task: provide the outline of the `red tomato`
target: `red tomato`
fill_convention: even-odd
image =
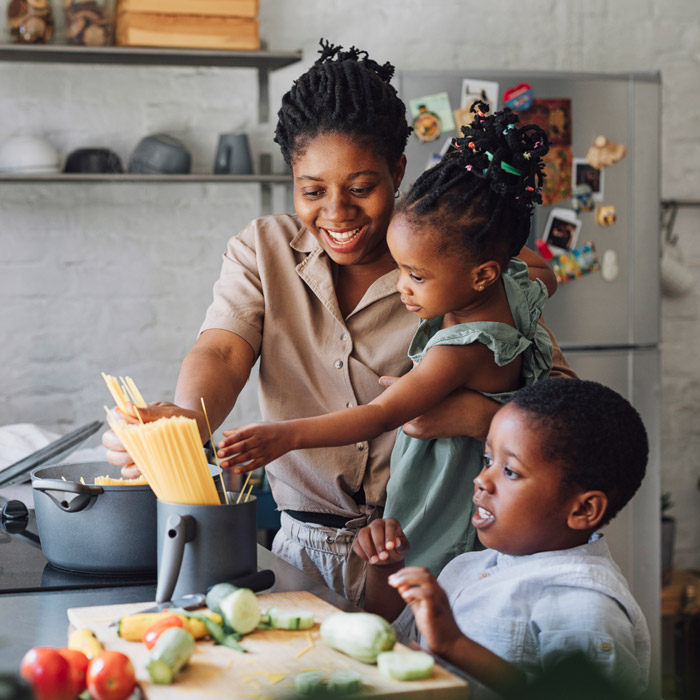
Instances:
[[[133,692],[136,685],[135,669],[129,657],[119,651],[107,650],[90,660],[87,673],[87,689],[94,700],[124,700]]]
[[[73,700],[75,696],[73,692],[74,686],[69,662],[54,648],[44,647],[34,647],[24,654],[20,667],[20,674],[32,687],[36,700]]]
[[[142,640],[145,645],[149,650],[152,649],[161,633],[166,629],[173,627],[183,627],[184,624],[181,618],[174,614],[172,614],[155,621],[145,630]]]
[[[73,682],[73,695],[76,696],[83,692],[86,688],[86,674],[89,661],[86,655],[81,651],[64,647],[57,650],[68,662],[70,666],[71,675]]]

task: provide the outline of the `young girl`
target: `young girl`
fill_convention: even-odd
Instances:
[[[530,230],[530,218],[534,204],[541,201],[542,155],[548,151],[547,135],[537,126],[516,127],[518,117],[508,109],[487,117],[488,106],[478,102],[473,123],[438,165],[424,173],[411,189],[388,228],[387,244],[400,273],[397,287],[406,308],[422,319],[408,353],[415,367],[367,405],[349,407],[327,415],[272,423],[260,423],[225,432],[218,454],[225,460],[221,465],[242,472],[261,467],[289,451],[313,447],[354,444],[362,450],[366,440],[396,428],[431,409],[457,389],[468,388],[502,402],[523,385],[548,377],[553,349],[547,331],[538,323],[546,297],[555,289],[554,274],[533,252],[523,248]],[[400,434],[393,451],[385,515],[399,519],[412,544],[412,558],[436,572],[451,558],[473,547],[474,533],[463,507],[470,499],[472,480],[480,469],[484,443],[469,437],[420,440]],[[528,263],[533,276],[546,280],[529,281]]]

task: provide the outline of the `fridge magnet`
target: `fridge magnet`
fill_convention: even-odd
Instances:
[[[616,208],[612,205],[603,205],[597,207],[595,211],[595,216],[596,222],[599,226],[604,227],[610,226],[616,222]]]
[[[575,186],[571,195],[572,207],[577,214],[583,211],[591,211],[594,207],[592,187],[586,183],[582,183]]]
[[[550,213],[546,224],[544,233],[542,238],[547,245],[554,249],[555,254],[569,250],[575,247],[577,237],[581,227],[581,221],[577,218],[576,214],[572,209],[558,208],[554,208]]]
[[[556,99],[535,99],[530,108],[521,112],[519,116],[521,124],[536,124],[547,132],[551,146],[570,146],[572,125],[571,118],[571,100],[567,98],[560,98]]]
[[[531,87],[528,83],[519,83],[518,85],[505,91],[503,96],[504,106],[516,111],[528,110],[532,105],[534,98],[534,93]]]
[[[583,247],[576,248],[561,254],[552,260],[550,264],[553,271],[559,284],[566,283],[600,269],[600,266],[595,247],[592,241],[588,241]]]
[[[587,150],[586,159],[591,166],[600,170],[613,164],[624,158],[626,154],[626,146],[623,144],[617,144],[610,141],[604,136],[598,136],[594,138],[593,145]]]
[[[419,139],[425,142],[435,140],[442,132],[456,129],[448,94],[445,92],[435,94],[411,100],[409,104],[413,117],[413,124],[414,132]]]
[[[475,101],[482,101],[489,105],[491,114],[498,108],[499,92],[499,82],[488,81],[464,78],[462,82],[462,89],[460,107],[468,110]]]
[[[577,185],[586,184],[591,187],[593,201],[602,201],[604,193],[604,171],[591,166],[585,158],[573,158],[572,184],[572,188],[576,188]]]
[[[619,276],[619,267],[617,253],[611,249],[610,250],[606,250],[602,257],[601,266],[601,275],[605,281],[612,282]]]
[[[570,198],[572,194],[572,153],[570,147],[553,147],[543,158],[545,178],[542,189],[542,205],[549,206]]]
[[[543,239],[536,239],[535,243],[539,253],[541,257],[545,260],[549,260],[553,259],[554,255],[551,249]]]

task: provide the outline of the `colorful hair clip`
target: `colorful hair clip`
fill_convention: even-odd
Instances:
[[[517,169],[509,164],[501,160],[500,165],[501,169],[510,174],[518,176],[522,175],[521,171]],[[487,157],[491,162],[493,159],[493,155],[488,151],[484,151]]]

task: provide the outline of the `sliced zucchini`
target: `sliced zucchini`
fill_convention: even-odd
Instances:
[[[294,679],[294,685],[297,692],[303,695],[320,695],[325,689],[326,685],[325,674],[320,671],[312,670],[297,674]]]
[[[187,663],[194,652],[195,646],[194,636],[182,627],[172,627],[163,631],[150,652],[146,666],[152,681],[157,684],[171,684],[175,676]]]
[[[389,678],[402,681],[423,679],[432,675],[434,664],[434,657],[424,652],[407,650],[405,651],[390,651],[380,653],[377,658],[377,663],[380,673]]]
[[[209,610],[219,612],[220,610],[220,605],[223,599],[237,590],[236,586],[228,582],[225,582],[216,584],[210,588],[206,595],[206,604]]]
[[[272,628],[292,630],[308,629],[314,626],[314,614],[311,610],[297,609],[284,609],[273,607],[266,611],[267,622]]]
[[[220,609],[226,623],[235,631],[241,634],[247,634],[256,628],[260,620],[260,612],[257,598],[255,594],[252,590],[245,588],[238,588],[223,599],[220,604]]]
[[[393,649],[396,639],[395,631],[385,619],[376,614],[363,612],[338,612],[332,614],[321,623],[320,634],[322,641],[331,647],[365,663],[374,664],[379,653]]]
[[[326,686],[329,695],[342,696],[350,695],[356,693],[361,692],[363,688],[363,682],[362,675],[357,671],[351,669],[343,671],[339,671],[330,675],[327,681]]]

